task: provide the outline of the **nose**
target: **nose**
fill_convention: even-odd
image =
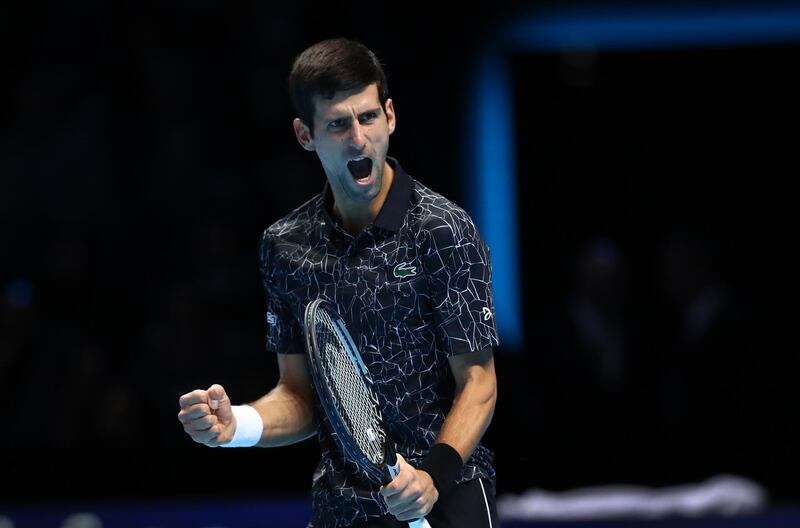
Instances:
[[[355,120],[351,128],[351,135],[350,140],[353,147],[359,151],[363,150],[366,145],[366,139],[364,134],[364,130],[361,124],[356,120]]]

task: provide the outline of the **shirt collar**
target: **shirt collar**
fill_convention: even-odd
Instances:
[[[394,233],[399,232],[408,209],[413,187],[413,180],[403,169],[395,158],[387,157],[387,161],[394,171],[393,181],[382,207],[378,214],[373,221],[371,225]],[[332,216],[333,196],[327,178],[322,193],[323,216],[329,229],[339,224]]]
[[[399,232],[408,209],[413,187],[411,178],[403,169],[399,163],[395,158],[387,157],[387,161],[394,171],[394,175],[392,185],[381,209],[373,222],[374,226],[393,232]]]

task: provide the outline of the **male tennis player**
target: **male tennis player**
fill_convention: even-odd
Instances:
[[[491,452],[479,443],[492,418],[497,394],[492,349],[498,344],[491,287],[491,267],[487,247],[465,211],[410,177],[395,159],[387,157],[390,137],[397,123],[383,68],[374,54],[360,43],[340,38],[313,44],[296,58],[288,82],[297,117],[292,124],[301,147],[317,153],[328,180],[321,193],[266,229],[260,247],[262,279],[267,298],[267,348],[276,353],[281,377],[276,387],[254,403],[233,406],[220,385],[182,395],[178,417],[193,440],[212,447],[275,446],[290,444],[317,434],[323,456],[313,478],[313,517],[310,526],[317,528],[408,526],[406,522],[424,516],[434,528],[497,527]],[[355,340],[374,381],[389,437],[399,454],[400,474],[387,486],[373,481],[340,453],[316,401],[307,369],[301,323],[308,302],[323,297],[336,305]]]

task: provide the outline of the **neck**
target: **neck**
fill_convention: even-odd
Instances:
[[[382,185],[379,194],[369,202],[364,204],[354,203],[348,203],[344,200],[340,200],[334,195],[333,213],[336,218],[340,220],[346,231],[355,236],[362,232],[374,219],[380,211],[384,203],[392,184],[394,173],[392,168],[389,164],[385,162],[382,180]]]

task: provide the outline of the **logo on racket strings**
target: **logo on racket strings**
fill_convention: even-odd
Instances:
[[[492,313],[489,307],[483,307],[482,312],[483,316],[483,320],[487,321],[492,318]]]
[[[375,442],[378,438],[378,437],[373,429],[373,428],[370,427],[366,429],[366,433],[369,441],[371,442]]]

